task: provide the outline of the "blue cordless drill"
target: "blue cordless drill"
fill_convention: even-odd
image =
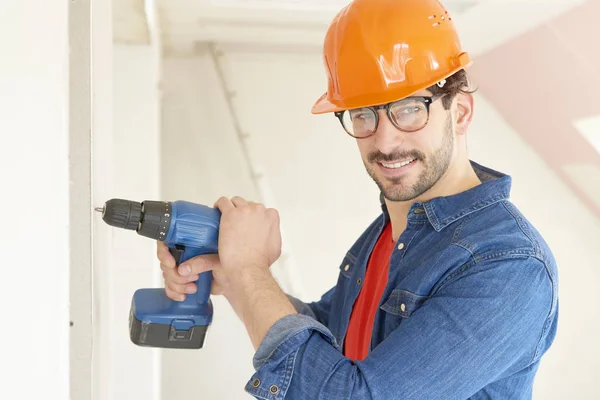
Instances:
[[[202,205],[184,201],[165,202],[161,201],[150,201],[138,202],[121,199],[111,199],[95,211],[102,212],[102,219],[110,226],[136,231],[139,235],[165,242],[168,246],[178,265],[189,259],[202,254],[216,254],[218,249],[218,233],[221,214],[219,210]],[[129,316],[130,339],[137,345],[151,347],[187,349],[199,349],[203,347],[206,332],[212,321],[213,307],[210,298],[212,282],[212,272],[201,273],[196,283],[198,288],[196,294],[188,295],[183,302],[174,301],[167,297],[164,289],[157,288],[139,289],[134,293]]]

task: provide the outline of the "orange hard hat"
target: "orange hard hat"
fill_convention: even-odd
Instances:
[[[355,0],[337,14],[327,31],[323,48],[328,81],[328,91],[313,105],[312,114],[319,114],[383,104],[404,98],[438,83],[471,63],[469,55],[462,51],[460,40],[450,14],[438,0]]]

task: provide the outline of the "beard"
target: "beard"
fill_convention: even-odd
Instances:
[[[441,146],[428,156],[419,150],[403,151],[395,151],[389,154],[384,154],[378,151],[369,154],[368,161],[365,165],[368,173],[378,186],[384,197],[390,201],[401,202],[412,200],[420,196],[434,186],[444,174],[447,170],[451,162],[454,145],[454,135],[451,118],[447,117],[444,129],[444,137]],[[412,175],[398,178],[378,178],[376,172],[376,168],[371,165],[377,162],[389,162],[401,159],[416,159],[424,168],[411,186],[407,181],[412,179]]]

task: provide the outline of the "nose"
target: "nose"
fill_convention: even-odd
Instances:
[[[378,110],[379,123],[376,131],[374,135],[374,145],[382,154],[390,154],[402,145],[403,139],[403,133],[395,127],[389,119],[385,110]]]

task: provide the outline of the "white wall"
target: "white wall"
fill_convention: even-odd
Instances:
[[[307,300],[317,299],[336,282],[339,271],[338,267],[347,250],[366,227],[380,213],[379,190],[366,173],[354,140],[342,130],[338,120],[332,115],[313,116],[310,112],[313,103],[325,92],[326,84],[321,54],[292,49],[273,52],[266,48],[226,47],[223,62],[229,84],[237,93],[233,101],[243,129],[249,136],[248,143],[255,161],[265,173],[281,214],[282,223],[287,231],[294,250],[293,256],[306,292],[303,297]]]
[[[158,65],[154,49],[149,46],[113,46],[110,34],[107,42],[96,45],[95,84],[95,108],[93,196],[94,206],[98,207],[111,198],[123,198],[138,201],[158,199],[159,195],[159,124]],[[113,228],[102,222],[100,214],[95,214],[94,223],[95,354],[94,398],[100,400],[160,399],[160,350],[135,346],[129,339],[128,319],[134,290],[161,286],[160,271],[156,257],[156,243],[133,232]]]
[[[162,198],[166,200],[185,200],[211,205],[222,195],[230,196],[239,195],[249,198],[256,198],[258,194],[254,187],[232,124],[226,109],[226,101],[218,83],[218,78],[206,53],[198,59],[178,59],[165,61],[163,67],[162,146]],[[162,366],[162,400],[185,398],[195,395],[207,399],[234,399],[245,398],[243,391],[244,383],[251,375],[253,349],[244,327],[223,298],[213,296],[214,310],[213,322],[207,334],[204,348],[196,351],[164,350]]]
[[[69,139],[68,0],[38,2],[34,13],[29,2],[9,1],[0,3],[0,44],[3,54],[0,64],[0,174],[2,182],[0,201],[3,225],[0,235],[3,274],[0,301],[3,306],[3,320],[0,332],[0,357],[3,369],[0,379],[0,399],[31,399],[40,398],[65,400],[69,398],[69,173],[68,147]]]
[[[316,299],[335,283],[342,256],[358,235],[379,212],[378,191],[365,172],[354,143],[342,130],[333,116],[312,116],[309,109],[326,87],[321,57],[317,53],[248,48],[228,47],[222,60],[229,89],[234,91],[233,104],[256,168],[265,174],[263,179],[280,211],[301,285],[300,295],[306,300]],[[600,235],[600,222],[578,200],[531,148],[527,146],[482,97],[478,94],[475,119],[470,135],[471,154],[475,160],[510,173],[514,179],[513,200],[537,226],[553,248],[560,265],[561,319],[559,335],[552,351],[545,359],[537,379],[535,399],[594,398],[600,393],[594,384],[600,377],[597,358],[600,348],[596,340],[600,332],[599,313],[597,309],[600,275],[594,264],[600,255],[597,239]],[[249,182],[226,103],[218,85],[214,65],[206,52],[199,51],[195,59],[167,60],[165,65],[163,119],[163,195],[173,199],[182,198],[211,204],[220,195],[257,196]],[[217,299],[215,320],[207,341],[207,348],[197,352],[176,352],[165,354],[163,365],[163,399],[188,396],[201,391],[209,399],[245,399],[242,389],[251,373],[250,362],[252,352],[242,326],[221,299]]]

